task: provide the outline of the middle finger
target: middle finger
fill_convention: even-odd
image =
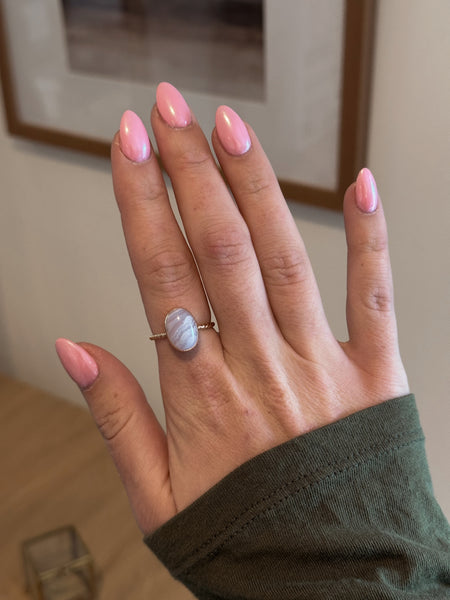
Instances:
[[[157,89],[157,104],[152,113],[152,125],[161,158],[171,180],[188,240],[194,254],[209,298],[219,325],[221,339],[225,348],[246,349],[250,340],[261,339],[261,328],[267,336],[277,331],[265,290],[264,284],[248,228],[233,200],[218,170],[207,141],[194,117],[190,124],[178,117],[189,110],[179,92],[171,84],[163,83]]]

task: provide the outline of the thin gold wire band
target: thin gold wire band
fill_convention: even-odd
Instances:
[[[149,340],[154,341],[167,338],[167,332],[164,332],[155,334],[149,336]],[[199,330],[203,330],[210,329],[215,327],[215,322],[207,322],[209,323],[197,325],[197,329]]]

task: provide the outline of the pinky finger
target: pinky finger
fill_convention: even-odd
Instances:
[[[394,308],[393,286],[388,244],[387,229],[382,206],[379,198],[375,181],[369,169],[363,169],[359,174],[356,182],[346,192],[344,203],[344,213],[348,252],[347,293],[347,321],[351,347],[361,356],[369,354],[372,358],[398,352],[397,329]]]

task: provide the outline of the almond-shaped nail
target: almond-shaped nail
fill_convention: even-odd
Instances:
[[[233,155],[241,155],[245,153],[250,149],[251,143],[250,137],[247,128],[242,120],[236,112],[229,107],[225,106],[220,106],[216,112],[216,128],[219,139],[227,152]]]
[[[122,116],[120,126],[120,146],[123,153],[129,160],[139,163],[145,161],[150,157],[151,149],[148,135],[145,127],[142,121],[137,114],[130,110],[126,110]]]
[[[361,211],[365,213],[372,213],[377,209],[378,203],[378,195],[376,182],[371,172],[368,168],[363,168],[358,174],[356,182],[356,204]]]
[[[98,376],[99,372],[98,366],[92,356],[80,346],[67,339],[59,338],[55,342],[56,351],[63,366],[69,375],[82,390],[90,387],[94,383]]]
[[[156,93],[156,100],[158,111],[165,122],[172,128],[183,128],[190,124],[192,120],[191,112],[189,107],[181,93],[171,84],[167,82],[163,82],[158,85]]]

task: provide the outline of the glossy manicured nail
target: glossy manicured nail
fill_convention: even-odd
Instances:
[[[378,194],[375,180],[370,170],[364,167],[358,174],[356,182],[356,204],[361,211],[365,213],[371,213],[376,210],[378,203]]]
[[[216,112],[216,128],[219,139],[227,152],[233,155],[241,155],[245,153],[250,149],[251,143],[250,137],[247,129],[244,123],[237,113],[227,106],[220,106]]]
[[[128,159],[134,162],[142,162],[148,159],[151,153],[149,138],[145,127],[142,121],[137,114],[130,110],[126,110],[123,114],[120,125],[120,146],[123,153]]]
[[[156,101],[158,110],[161,116],[170,127],[177,128],[183,128],[190,124],[192,119],[190,108],[179,91],[174,86],[167,82],[163,82],[158,85],[156,93]]]
[[[98,367],[95,361],[89,353],[85,351],[82,347],[67,339],[59,338],[55,344],[57,353],[62,364],[69,375],[78,385],[81,389],[85,389],[91,386],[97,378],[99,373]]]

